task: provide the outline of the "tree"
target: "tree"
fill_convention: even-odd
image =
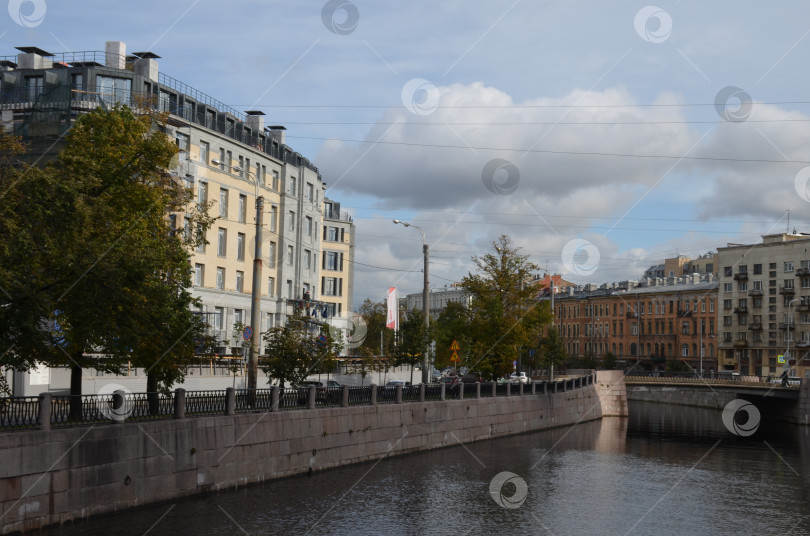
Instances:
[[[544,368],[548,368],[552,367],[558,368],[565,362],[568,356],[565,350],[564,344],[557,330],[552,326],[547,329],[546,333],[540,340],[538,349],[540,356],[540,362]]]
[[[2,328],[1,338],[15,345],[7,364],[23,369],[40,360],[51,366],[71,366],[71,394],[80,395],[82,368],[119,372],[128,361],[147,370],[150,392],[184,378],[185,366],[194,356],[195,338],[206,329],[203,321],[190,312],[196,302],[190,294],[190,248],[204,236],[185,234],[172,227],[171,213],[192,228],[208,229],[212,221],[205,206],[189,206],[192,194],[177,178],[166,171],[178,148],[161,131],[163,116],[139,115],[123,105],[108,110],[96,110],[81,117],[68,134],[66,145],[56,161],[43,168],[5,169],[3,174],[15,175],[6,192],[12,201],[0,214],[0,229],[17,230],[17,241],[9,248],[0,250],[0,265],[11,267],[3,273],[3,281],[12,287],[9,306],[2,308],[3,319],[20,315],[22,321]],[[20,255],[28,247],[28,255]]]
[[[466,275],[460,285],[472,295],[470,331],[473,335],[470,351],[472,359],[471,367],[494,379],[509,373],[521,346],[531,346],[537,341],[543,329],[551,320],[549,306],[536,300],[536,289],[525,283],[538,268],[526,255],[521,255],[508,236],[502,235],[493,245],[494,253],[473,257],[478,272]]]
[[[617,363],[617,357],[613,352],[609,351],[604,355],[603,362],[603,369],[608,370],[612,370],[616,369]]]
[[[405,365],[411,365],[411,383],[413,383],[413,374],[414,366],[420,363],[430,340],[430,331],[425,325],[425,320],[424,313],[419,310],[411,310],[400,324],[400,328],[397,334],[397,341],[392,354],[396,366]]]
[[[327,325],[310,320],[298,315],[289,318],[284,326],[272,328],[264,334],[268,357],[261,363],[261,368],[271,379],[276,380],[283,388],[288,381],[293,385],[299,385],[311,374],[319,370],[331,370],[342,347],[342,342],[333,338]]]
[[[366,348],[371,351],[374,355],[380,355],[380,333],[383,333],[383,338],[382,351],[383,355],[390,355],[394,340],[394,330],[386,327],[386,304],[381,302],[373,302],[369,299],[365,299],[363,303],[360,307],[359,312],[366,324],[367,328],[367,336],[363,341],[359,348]]]
[[[470,324],[470,311],[462,304],[450,301],[442,311],[435,322],[434,333],[436,344],[436,368],[442,368],[456,364],[450,361],[453,353],[451,346],[454,340],[458,343],[460,348],[458,354],[460,359],[465,360],[469,354],[471,345]],[[466,365],[470,364],[462,361]]]

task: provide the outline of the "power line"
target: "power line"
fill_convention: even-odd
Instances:
[[[610,121],[606,122],[592,121],[573,122],[567,121],[550,121],[536,122],[532,121],[494,122],[427,122],[375,121],[339,122],[315,121],[311,122],[278,120],[278,123],[288,125],[319,125],[362,126],[373,125],[432,126],[517,126],[565,125],[570,126],[582,125],[586,126],[601,125],[609,126],[622,125],[658,125],[681,124],[699,124],[718,125],[728,123],[723,120],[703,121],[699,120],[663,121]],[[745,123],[801,123],[810,122],[810,119],[747,119]]]
[[[565,104],[510,105],[458,105],[454,106],[440,105],[433,109],[565,109],[588,108],[671,108],[706,107],[715,107],[718,103],[712,102],[710,103],[672,103],[668,104],[656,103],[621,104],[579,104],[575,105]],[[352,104],[276,104],[254,103],[252,104],[231,104],[230,107],[254,107],[258,106],[268,108],[312,108],[316,109],[333,108],[339,109],[346,108],[350,109],[357,108],[374,109],[405,108],[401,103],[390,105]],[[810,104],[810,101],[780,101],[762,102],[758,101],[753,103],[759,105],[781,105]]]
[[[660,159],[683,160],[728,162],[751,163],[796,164],[810,164],[810,161],[798,160],[780,160],[747,158],[749,159],[722,157],[706,157],[679,155],[644,155],[628,153],[620,153],[585,151],[565,151],[555,150],[510,148],[498,147],[489,147],[466,145],[454,145],[432,144],[412,142],[403,142],[349,139],[329,137],[289,136],[287,138],[303,139],[325,141],[335,141],[370,144],[375,145],[391,145],[415,147],[474,150],[506,152],[537,153],[576,156],[593,156],[647,159]]]

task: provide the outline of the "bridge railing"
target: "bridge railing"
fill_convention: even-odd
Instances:
[[[625,374],[626,383],[679,383],[733,385],[743,384],[753,386],[759,386],[773,388],[783,388],[798,389],[805,380],[801,379],[789,378],[786,386],[782,387],[782,381],[779,376],[770,376],[766,377],[746,375],[735,375],[719,373],[705,373],[701,375],[694,372],[635,371]]]
[[[44,393],[36,397],[0,397],[0,431],[31,429],[48,430],[59,427],[107,424],[130,420],[134,421],[241,414],[252,412],[271,412],[365,405],[412,403],[436,403],[444,400],[512,396],[542,396],[585,387],[595,383],[592,375],[557,382],[537,381],[521,385],[488,382],[447,385],[433,384],[407,386],[400,388],[373,385],[362,387],[347,386],[327,388],[304,387],[257,389],[236,389],[197,391],[178,390],[147,393],[116,392],[75,396]]]

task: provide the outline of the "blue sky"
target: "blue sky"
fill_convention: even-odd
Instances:
[[[577,282],[602,282],[639,277],[645,267],[677,252],[695,256],[730,242],[757,242],[762,233],[785,231],[788,208],[792,227],[808,232],[806,177],[800,171],[810,164],[808,65],[810,46],[810,4],[790,0],[766,7],[758,2],[597,2],[512,0],[500,2],[287,1],[143,1],[136,3],[29,1],[12,0],[0,31],[5,55],[15,54],[14,46],[37,46],[51,52],[103,49],[105,40],[126,41],[128,51],[150,50],[161,56],[160,70],[240,110],[262,109],[269,124],[286,124],[289,144],[319,166],[332,196],[356,217],[355,300],[380,299],[389,285],[407,293],[421,290],[421,234],[390,222],[394,218],[412,221],[426,231],[432,254],[431,281],[434,287],[457,281],[471,269],[470,256],[485,251],[500,234],[509,234],[537,264]],[[570,253],[582,240],[594,246]]]

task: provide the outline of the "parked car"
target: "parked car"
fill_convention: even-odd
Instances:
[[[403,380],[391,380],[386,384],[386,388],[395,388],[399,385],[404,386],[402,387],[411,386],[410,382]]]
[[[299,385],[298,401],[298,405],[308,405],[308,391],[309,387],[314,385],[316,388],[316,404],[337,403],[342,399],[341,384],[334,380],[321,381],[315,380],[306,380]]]
[[[431,376],[431,382],[436,383],[440,382],[442,378],[442,374],[438,371],[434,371]]]
[[[459,377],[455,375],[450,375],[452,376],[446,376],[441,379],[441,383],[446,385],[448,386],[452,386],[457,385],[460,381]]]
[[[528,377],[526,372],[513,372],[510,376],[510,381],[513,383],[521,383],[525,384],[528,383]]]

